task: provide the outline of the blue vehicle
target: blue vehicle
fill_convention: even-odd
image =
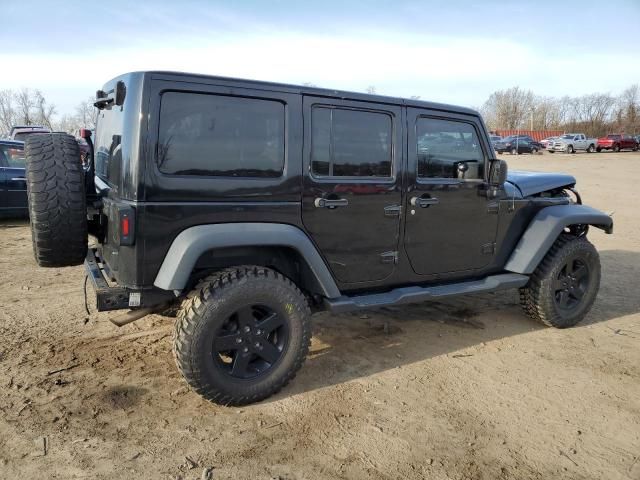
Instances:
[[[27,191],[25,175],[24,143],[19,141],[0,140],[0,217],[25,217],[28,215],[27,197]]]

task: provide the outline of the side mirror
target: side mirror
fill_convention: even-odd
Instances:
[[[507,178],[507,173],[508,169],[506,161],[502,160],[493,160],[491,164],[489,176],[489,182],[490,186],[494,187],[498,187],[502,186],[505,182]]]
[[[489,177],[489,185],[488,194],[489,198],[494,198],[497,194],[498,190],[502,187],[505,182],[507,178],[507,173],[508,169],[506,161],[502,160],[495,160],[491,162]]]

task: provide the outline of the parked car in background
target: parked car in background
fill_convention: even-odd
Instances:
[[[502,137],[497,135],[490,135],[490,141],[493,147],[496,143],[502,141]]]
[[[29,125],[27,126],[13,126],[10,133],[10,139],[18,141],[24,141],[28,135],[36,133],[51,133],[51,130],[47,128],[42,126]]]
[[[560,137],[553,136],[555,137],[548,137],[540,141],[540,143],[544,149],[546,149],[550,143],[554,142],[555,140],[559,138]]]
[[[493,146],[498,153],[503,153],[508,152],[512,154],[531,153],[536,153],[539,151],[543,150],[542,145],[528,136],[514,136],[510,137],[507,137],[500,142],[498,142]]]
[[[0,140],[0,217],[19,217],[28,215],[27,197],[25,173],[24,143],[15,141],[4,140]]]
[[[592,154],[596,149],[597,139],[593,138],[588,138],[585,134],[579,133],[571,133],[563,135],[555,140],[555,141],[548,144],[547,149],[550,153],[558,152],[573,153],[577,151],[585,151]]]
[[[596,149],[599,153],[603,150],[611,150],[615,152],[625,149],[629,149],[634,151],[638,151],[638,140],[634,137],[630,135],[620,134],[610,134],[605,137],[601,137],[597,139],[597,145]]]

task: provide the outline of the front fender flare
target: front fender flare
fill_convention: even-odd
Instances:
[[[311,241],[303,231],[291,225],[272,223],[226,223],[195,226],[185,229],[174,239],[154,281],[156,287],[166,290],[184,290],[198,258],[206,251],[217,248],[244,246],[281,246],[290,247],[298,251],[307,263],[327,298],[336,298],[340,296],[339,290],[324,261]]]
[[[600,211],[585,205],[569,204],[571,205],[559,205],[546,207],[539,211],[530,223],[511,255],[505,266],[505,270],[516,273],[531,274],[536,268],[565,227],[578,224],[591,225],[602,229],[609,234],[613,232],[613,221],[610,216]]]

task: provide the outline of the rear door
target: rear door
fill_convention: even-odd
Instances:
[[[303,100],[304,124],[304,171],[303,224],[325,258],[338,281],[344,284],[350,284],[383,280],[393,273],[397,259],[401,205],[401,178],[403,155],[402,110],[399,106],[375,104],[307,96]]]

